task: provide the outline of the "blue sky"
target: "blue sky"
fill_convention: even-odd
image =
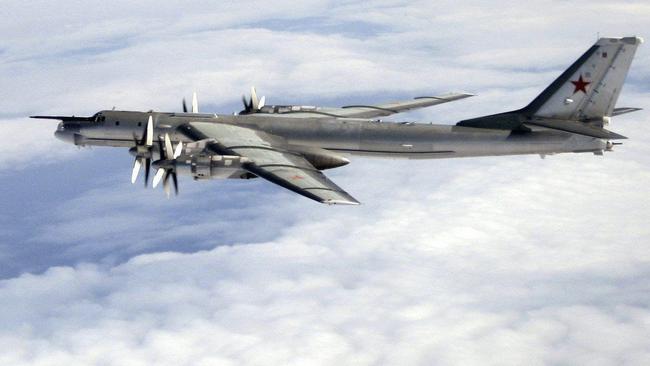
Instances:
[[[650,130],[647,110],[616,118],[609,128],[631,138],[603,157],[585,154],[423,161],[354,159],[352,164],[327,174],[364,204],[359,207],[325,207],[261,181],[180,182],[181,196],[167,201],[162,191],[130,185],[131,155],[119,149],[78,149],[53,139],[54,122],[25,119],[31,114],[91,114],[102,108],[180,110],[180,100],[196,89],[202,110],[228,113],[240,109],[240,97],[253,83],[269,102],[334,105],[386,101],[448,91],[470,91],[479,96],[394,118],[444,123],[524,106],[601,35],[650,37],[650,6],[642,2],[465,2],[325,2],[241,2],[217,6],[208,2],[83,2],[7,2],[0,47],[0,176],[4,184],[0,227],[0,364],[118,364],[122,365],[347,364],[502,364],[647,364],[650,360],[650,288],[650,208]],[[650,52],[646,43],[639,50],[618,105],[649,108]]]

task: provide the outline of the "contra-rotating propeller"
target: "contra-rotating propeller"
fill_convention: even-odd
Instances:
[[[192,104],[192,108],[191,113],[199,113],[198,104],[197,93],[195,92],[193,93]],[[183,111],[184,113],[188,113],[188,109],[187,107],[185,98],[183,98],[182,103]]]
[[[150,169],[152,157],[153,143],[153,119],[150,115],[147,124],[143,133],[142,139],[139,142],[134,133],[135,148],[131,150],[135,156],[131,180],[133,185],[136,181],[141,167],[143,164],[145,168],[144,179],[144,186],[147,187],[150,173]]]
[[[244,110],[239,114],[249,114],[258,112],[262,108],[264,107],[265,103],[265,95],[258,99],[255,87],[253,85],[251,88],[251,96],[248,100],[245,95],[242,95],[242,101],[244,105]]]
[[[153,179],[153,186],[155,189],[162,179],[164,191],[169,199],[171,189],[169,183],[169,178],[172,178],[175,194],[178,195],[178,183],[176,169],[176,159],[181,155],[183,147],[182,142],[179,142],[175,149],[172,149],[172,144],[167,132],[164,136],[164,140],[159,140],[161,160],[153,162],[153,166],[158,169]]]

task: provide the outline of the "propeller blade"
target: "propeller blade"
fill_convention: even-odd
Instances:
[[[178,195],[178,181],[176,172],[171,172],[172,181],[174,189],[175,195]]]
[[[163,189],[168,199],[169,197],[170,199],[170,195],[171,189],[169,183],[169,179],[170,173],[169,171],[165,171],[165,172],[163,180]]]
[[[136,157],[134,161],[133,169],[132,172],[131,183],[133,184],[136,182],[139,172],[141,166],[141,162],[139,158],[140,157]]]
[[[145,158],[144,161],[145,161],[144,168],[145,166],[144,175],[144,183],[145,189],[148,185],[149,177],[150,176],[151,160],[150,158]]]
[[[161,137],[159,135],[158,142],[158,160],[162,160],[166,158],[165,155],[164,147],[164,143]]]
[[[264,107],[265,103],[265,96],[262,96],[259,102],[258,109],[262,109]]]
[[[183,146],[182,142],[179,141],[179,142],[176,147],[173,154],[173,158],[175,159],[179,157],[182,153]]]
[[[158,184],[159,184],[165,173],[165,169],[161,168],[159,168],[156,173],[153,179],[153,188],[156,188]]]
[[[169,137],[168,133],[165,133],[164,139],[165,153],[165,159],[170,159],[173,157],[174,153],[172,146],[171,141]]]
[[[187,106],[185,98],[183,98],[182,103],[183,112],[186,113],[188,112]]]
[[[251,104],[252,110],[257,110],[259,107],[259,101],[257,95],[256,90],[254,86],[252,86],[251,89]]]
[[[199,113],[198,105],[198,101],[197,94],[196,92],[193,93],[192,104],[192,113]]]
[[[153,132],[154,134],[153,127],[153,120],[152,116],[149,116],[145,132],[145,144],[148,148],[149,147],[153,146]]]

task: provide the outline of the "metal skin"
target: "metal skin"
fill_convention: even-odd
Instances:
[[[154,119],[154,136],[162,136],[167,132],[175,145],[179,141],[190,143],[195,141],[179,131],[179,127],[191,122],[217,122],[223,124],[232,124],[270,133],[283,137],[298,150],[309,146],[353,156],[365,156],[387,158],[425,159],[530,154],[548,154],[572,152],[598,152],[606,149],[607,144],[603,140],[554,130],[542,129],[523,134],[514,134],[509,130],[486,129],[446,125],[411,123],[392,123],[353,119],[319,118],[303,119],[276,117],[264,119],[253,116],[216,115],[199,117],[176,113],[113,111],[107,110],[99,113],[106,118],[104,122],[87,122],[68,124],[61,122],[55,134],[61,140],[83,146],[133,147],[133,138],[142,139],[143,127],[150,115]]]
[[[250,168],[256,161],[237,149],[247,149],[246,144],[303,157],[318,171],[348,164],[347,156],[361,156],[387,158],[426,159],[533,154],[545,155],[589,152],[597,154],[611,150],[613,143],[608,140],[623,137],[603,129],[611,116],[637,110],[633,108],[614,108],[635,50],[642,40],[635,37],[601,39],[528,106],[520,110],[462,121],[455,125],[442,125],[415,123],[391,123],[365,118],[335,117],[337,109],[329,109],[325,112],[282,114],[277,106],[264,106],[264,96],[259,102],[253,89],[251,102],[244,101],[245,109],[240,115],[199,114],[195,95],[190,113],[166,113],[104,110],[92,117],[43,117],[61,120],[54,136],[64,141],[82,146],[125,147],[137,152],[134,144],[145,139],[146,128],[149,117],[153,122],[153,153],[164,162],[154,163],[154,168],[173,165],[175,172],[198,179],[263,177],[293,191],[323,203],[358,204],[356,200],[328,180],[320,187],[302,187],[292,183],[288,178],[277,179],[275,175]],[[165,141],[184,150],[176,160],[163,159],[160,153]],[[229,131],[243,142],[216,146],[225,138],[214,131]],[[205,173],[198,173],[197,159],[211,159],[214,169]],[[379,106],[350,106],[365,108],[366,113],[398,112]],[[324,196],[315,189],[332,191],[333,196]],[[241,135],[237,131],[251,132],[253,137]],[[282,149],[277,148],[276,138],[281,140]]]

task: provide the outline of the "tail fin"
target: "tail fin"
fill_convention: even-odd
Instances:
[[[624,38],[602,38],[573,64],[525,108],[520,111],[530,117],[539,117],[576,120],[594,120],[612,116],[618,98],[636,50],[643,40],[637,37],[628,37]]]

